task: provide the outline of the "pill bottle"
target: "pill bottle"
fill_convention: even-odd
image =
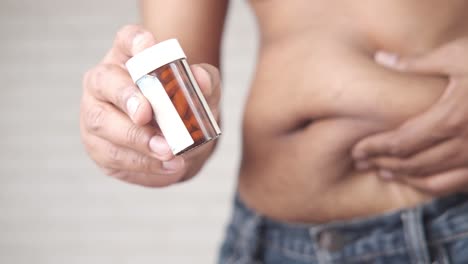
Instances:
[[[183,50],[176,39],[171,39],[159,43],[137,54],[126,62],[126,67],[131,77],[151,105],[153,110],[155,120],[172,151],[174,155],[179,155],[217,138],[221,133],[220,129],[192,73]]]

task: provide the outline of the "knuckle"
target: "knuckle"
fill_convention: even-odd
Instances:
[[[85,120],[85,124],[88,130],[91,131],[97,132],[98,131],[102,128],[105,114],[105,108],[101,105],[96,105],[89,107],[86,111]]]
[[[137,155],[136,155],[134,159],[132,161],[135,167],[139,168],[141,171],[148,172],[153,172],[154,170],[153,168],[155,167],[154,160],[152,159],[148,156],[141,154]]]
[[[109,167],[113,167],[116,165],[121,164],[119,163],[123,160],[123,156],[124,154],[121,148],[115,145],[111,144],[109,144],[109,146],[107,148],[107,154],[108,160],[107,164]]]
[[[108,76],[114,71],[115,67],[114,65],[108,64],[99,64],[95,69],[91,76],[91,77],[89,81],[90,84],[98,94],[102,96],[103,94],[103,89],[105,89],[106,88]]]
[[[130,95],[136,93],[137,90],[130,78],[121,68],[115,65],[111,64],[101,64],[96,66],[94,70],[90,72],[87,78],[87,84],[92,91],[92,93],[101,99],[112,103],[120,107],[125,106],[126,100]],[[111,85],[117,85],[120,87],[111,87]]]
[[[138,126],[134,125],[131,125],[127,130],[126,137],[128,146],[129,145],[137,145],[140,141],[142,137],[143,139],[144,134],[143,129]]]

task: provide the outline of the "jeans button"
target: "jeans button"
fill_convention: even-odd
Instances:
[[[318,234],[318,243],[320,248],[325,250],[332,251],[337,251],[341,249],[344,245],[344,241],[343,237],[339,232],[335,231],[323,231]]]

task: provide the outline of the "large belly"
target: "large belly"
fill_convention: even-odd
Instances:
[[[298,222],[318,222],[369,215],[414,205],[432,198],[403,184],[380,181],[374,171],[358,172],[354,168],[350,153],[351,148],[361,139],[373,133],[393,128],[408,118],[425,110],[439,98],[446,84],[446,80],[442,78],[404,74],[387,69],[376,64],[372,59],[373,51],[370,45],[362,45],[338,35],[310,34],[262,48],[256,75],[246,109],[244,121],[244,133],[243,158],[240,175],[239,188],[241,196],[249,206],[263,214],[277,219]]]

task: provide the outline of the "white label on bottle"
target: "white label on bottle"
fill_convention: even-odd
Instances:
[[[192,145],[194,142],[189,132],[185,126],[182,120],[160,81],[156,77],[149,75],[145,75],[136,82],[140,90],[150,103],[152,107],[155,119],[170,147],[173,153],[176,154]]]

